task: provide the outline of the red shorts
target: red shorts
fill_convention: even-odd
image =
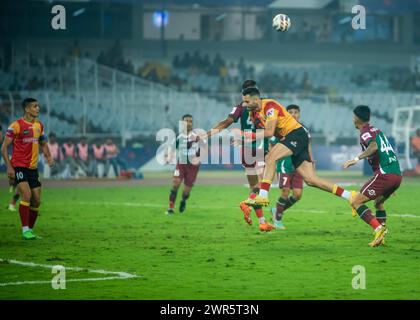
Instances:
[[[179,164],[179,162],[176,166],[173,177],[175,178],[179,178],[184,181],[184,185],[189,187],[193,186],[196,180],[199,170],[200,165],[186,164]]]
[[[296,172],[292,174],[280,174],[279,181],[279,188],[299,189],[303,189],[303,177],[298,173]]]
[[[241,148],[241,155],[242,165],[245,169],[247,173],[248,174],[253,175],[257,175],[263,172],[265,164],[264,159],[264,154],[261,155],[261,157],[257,157],[255,162],[249,163],[248,163],[245,158],[245,150],[247,150],[247,157],[256,156],[256,154],[252,154],[251,148]]]
[[[361,193],[371,200],[377,199],[381,196],[387,198],[398,189],[400,185],[402,180],[402,176],[394,174],[381,174],[376,174],[361,188],[360,193]]]

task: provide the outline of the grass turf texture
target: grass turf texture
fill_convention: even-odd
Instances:
[[[0,211],[0,258],[47,264],[128,272],[143,276],[142,278],[89,282],[68,282],[66,290],[53,290],[50,284],[41,284],[0,287],[0,299],[420,299],[420,219],[390,215],[388,219],[390,230],[385,247],[369,248],[367,243],[372,240],[371,229],[358,218],[352,218],[350,209],[344,200],[311,188],[305,188],[303,200],[285,213],[284,221],[288,230],[263,233],[258,231],[257,218],[253,215],[254,226],[246,225],[237,205],[248,194],[243,186],[195,186],[188,202],[187,212],[168,217],[164,213],[168,200],[169,187],[44,189],[41,216],[37,222],[36,232],[44,238],[38,241],[21,241],[18,213],[7,212],[2,204]],[[387,204],[387,213],[420,215],[418,209],[419,184],[407,183]],[[51,270],[1,263],[0,268],[0,283],[30,280],[52,280]],[[366,290],[352,289],[352,267],[359,264],[366,268]],[[87,277],[83,272],[68,271],[67,279]],[[9,197],[7,191],[0,194],[0,203],[7,204]],[[270,192],[273,206],[278,195],[277,187]]]

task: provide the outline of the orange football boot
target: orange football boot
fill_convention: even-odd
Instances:
[[[244,217],[245,220],[247,224],[252,225],[252,221],[250,216],[251,212],[252,211],[250,207],[246,205],[244,201],[243,200],[240,204],[240,208],[243,213]]]

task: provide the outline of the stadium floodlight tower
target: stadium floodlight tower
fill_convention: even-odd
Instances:
[[[413,165],[410,159],[410,138],[415,131],[420,127],[420,105],[416,106],[406,107],[400,107],[395,109],[392,133],[395,139],[397,147],[398,146],[404,145],[404,151],[401,155],[398,151],[398,147],[396,151],[398,154],[402,161],[401,162],[403,169],[413,170]]]

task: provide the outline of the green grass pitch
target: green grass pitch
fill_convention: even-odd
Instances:
[[[358,218],[352,218],[347,202],[328,194],[311,188],[305,188],[303,198],[297,205],[285,213],[284,221],[288,230],[269,233],[259,233],[255,216],[253,226],[246,225],[237,204],[248,195],[244,186],[196,186],[193,190],[185,213],[167,217],[164,213],[167,203],[169,187],[67,188],[43,190],[42,214],[38,221],[36,230],[44,239],[37,241],[21,241],[18,213],[7,212],[2,204],[0,211],[0,258],[69,267],[80,267],[86,270],[67,272],[67,280],[105,276],[100,274],[86,274],[88,269],[99,269],[134,274],[143,277],[87,282],[67,282],[66,290],[54,290],[49,283],[0,286],[0,299],[420,299],[420,219],[419,204],[420,184],[406,182],[387,204],[390,233],[385,247],[369,248],[367,243],[372,240],[371,228]],[[0,283],[32,281],[51,281],[51,270],[4,263],[0,264]],[[366,268],[366,289],[352,289],[352,267],[360,264]],[[0,198],[1,203],[6,204],[10,195],[3,189]],[[270,196],[273,204],[277,196],[278,189],[273,187]],[[265,217],[271,217],[267,209]]]

